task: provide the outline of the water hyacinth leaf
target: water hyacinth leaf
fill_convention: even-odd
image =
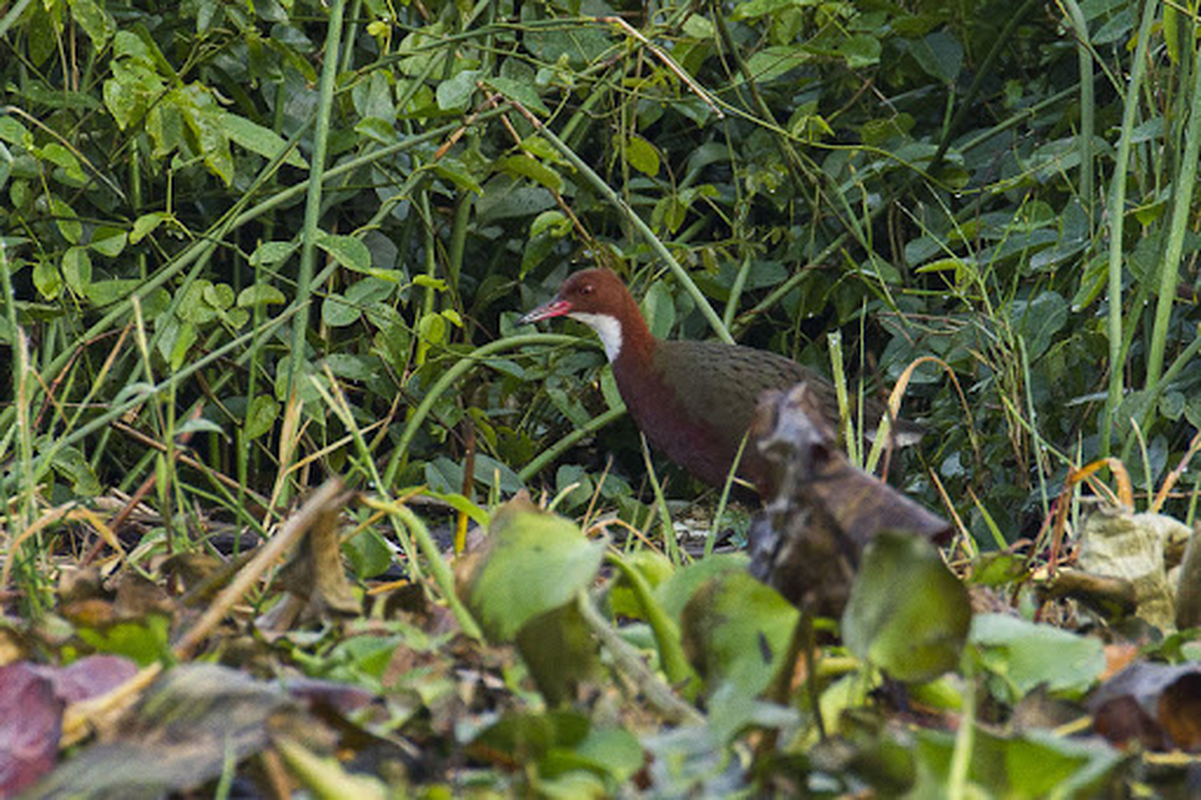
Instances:
[[[780,668],[800,613],[775,590],[759,582],[746,571],[724,573],[701,587],[683,609],[682,627],[685,652],[711,692],[725,683],[748,696],[755,696],[763,691]]]
[[[934,545],[922,538],[893,531],[881,531],[867,547],[842,620],[843,639],[852,652],[902,681],[921,682],[932,679],[956,666],[971,623],[970,603],[964,586],[946,567]]]
[[[465,559],[458,576],[459,593],[488,636],[495,641],[512,641],[520,629],[533,618],[563,606],[591,583],[599,569],[605,546],[603,540],[589,541],[577,526],[565,519],[539,510],[522,494],[499,509],[493,518],[487,543],[482,550]]]
[[[1107,665],[1102,644],[1098,639],[1082,636],[1048,625],[1042,625],[1001,614],[986,614],[978,617],[972,622],[970,640],[980,651],[983,665],[998,679],[990,682],[990,688],[1003,698],[1014,691],[1019,697],[1041,685],[1051,692],[1078,696],[1090,688]]]

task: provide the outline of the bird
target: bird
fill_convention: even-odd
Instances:
[[[635,300],[617,273],[605,268],[592,268],[570,274],[552,299],[520,317],[520,325],[564,316],[588,325],[600,339],[626,407],[650,444],[703,482],[720,488],[725,485],[752,420],[760,394],[770,390],[784,390],[804,381],[808,386],[815,410],[834,431],[840,426],[835,388],[826,377],[783,356],[746,346],[713,341],[659,339],[652,334]],[[770,483],[769,466],[750,443],[743,450],[737,474],[762,495]],[[920,439],[921,428],[909,421],[893,420],[894,443],[902,447]],[[868,420],[879,420],[886,414],[883,404],[868,399],[863,410]]]

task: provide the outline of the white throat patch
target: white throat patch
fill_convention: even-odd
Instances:
[[[566,315],[587,325],[595,331],[602,342],[607,357],[610,363],[615,362],[620,354],[623,342],[621,324],[616,317],[605,314],[572,312]]]

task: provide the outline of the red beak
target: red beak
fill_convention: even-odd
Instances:
[[[532,310],[519,319],[518,323],[522,325],[528,324],[545,319],[564,316],[571,312],[572,308],[571,302],[556,298]]]

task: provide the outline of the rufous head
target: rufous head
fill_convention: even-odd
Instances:
[[[600,338],[610,361],[615,361],[620,353],[623,340],[623,325],[630,324],[632,317],[641,318],[636,305],[620,278],[609,269],[593,268],[572,274],[562,285],[553,299],[529,312],[519,320],[520,324],[528,324],[540,320],[564,316],[580,321],[592,328]]]

